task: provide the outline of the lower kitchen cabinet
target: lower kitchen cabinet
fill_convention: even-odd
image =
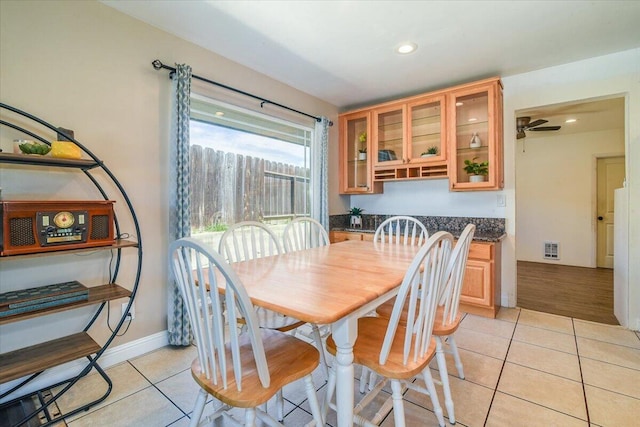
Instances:
[[[501,292],[500,269],[501,264],[500,260],[501,246],[500,242],[472,242],[470,248],[460,302],[460,310],[469,313],[492,318],[495,318],[500,306]]]

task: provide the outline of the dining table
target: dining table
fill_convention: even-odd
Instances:
[[[333,368],[336,373],[336,396],[337,426],[353,426],[354,396],[353,346],[357,339],[357,319],[370,313],[379,305],[395,296],[411,262],[419,250],[418,246],[350,240],[325,246],[233,263],[233,268],[242,282],[253,304],[305,322],[320,325],[329,325],[337,350]]]

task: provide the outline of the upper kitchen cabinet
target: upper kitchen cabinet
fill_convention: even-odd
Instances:
[[[340,192],[347,194],[382,193],[382,182],[389,181],[420,179],[449,179],[451,191],[496,190],[503,187],[502,108],[502,86],[499,78],[492,78],[388,102],[340,115],[340,163],[342,184]],[[464,162],[476,163],[480,173],[480,177],[472,177],[465,169],[474,169]],[[358,155],[358,150],[367,152]]]
[[[373,117],[374,176],[374,181],[409,179],[442,178],[447,176],[446,158],[447,154],[446,142],[445,95],[411,97],[400,103],[388,104],[374,108],[372,113]]]
[[[454,191],[487,190],[496,190],[503,187],[503,165],[502,86],[498,77],[479,82],[460,86],[448,92],[449,143],[450,149],[449,171],[450,189]]]
[[[407,139],[409,151],[408,156],[411,162],[434,162],[447,160],[446,128],[445,111],[445,95],[439,95],[424,98],[408,103],[407,107],[409,122],[408,120]]]
[[[340,146],[340,192],[344,194],[369,194],[382,192],[382,183],[373,183],[371,156],[372,151],[371,112],[363,111],[339,116]]]

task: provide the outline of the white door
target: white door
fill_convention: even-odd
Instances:
[[[614,244],[614,189],[622,187],[625,174],[624,156],[619,157],[599,158],[597,161],[597,259],[596,261],[597,267],[606,268],[613,268]]]

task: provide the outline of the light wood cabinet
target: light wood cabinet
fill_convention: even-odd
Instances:
[[[502,154],[502,88],[498,77],[392,101],[341,115],[340,120],[340,131],[341,155],[340,160],[341,194],[365,194],[382,192],[382,183],[386,181],[449,178],[451,191],[495,190],[503,187]],[[475,159],[476,163],[488,162],[489,173],[483,182],[470,182],[469,176],[464,170],[464,161]],[[367,146],[367,161],[357,160],[359,146]],[[470,141],[475,132],[480,140],[479,147],[470,148]],[[370,136],[364,145],[357,137],[363,132]],[[432,156],[423,155],[431,147],[436,147],[437,154]]]
[[[339,116],[340,136],[339,142],[340,154],[340,193],[345,194],[370,194],[382,192],[382,183],[373,183],[371,156],[372,151],[371,140],[371,111],[363,111]]]
[[[356,240],[373,241],[374,233],[357,232],[345,231],[330,231],[329,233],[330,243],[336,243],[345,241],[350,240]]]
[[[373,109],[373,120],[374,182],[392,180],[442,178],[447,176],[447,167],[446,158],[448,149],[446,145],[445,96],[441,95],[414,97],[409,101],[388,105],[380,106]],[[427,156],[426,152],[431,147],[436,147],[437,153],[432,156]]]
[[[449,133],[448,137],[450,149],[449,171],[450,189],[454,191],[485,190],[496,190],[503,187],[503,164],[502,87],[499,79],[495,78],[459,87],[447,93],[448,101]],[[478,182],[471,182],[470,174],[464,170],[466,160],[478,163],[488,162],[488,174]]]
[[[488,317],[495,318],[500,306],[501,291],[500,272],[501,265],[500,260],[501,247],[499,242],[471,242],[470,249],[460,302],[460,310],[465,312]]]

